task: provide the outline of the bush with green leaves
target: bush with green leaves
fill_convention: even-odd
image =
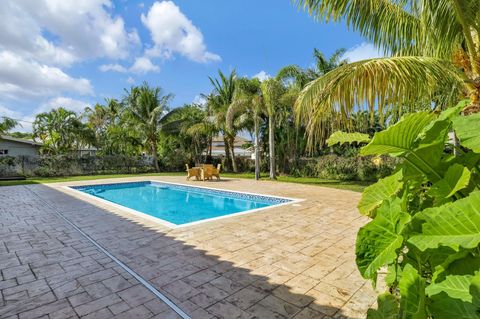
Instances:
[[[373,219],[358,232],[356,246],[356,262],[361,275],[377,284],[379,272],[390,289],[378,297],[378,309],[369,309],[368,318],[480,318],[480,118],[480,114],[466,116],[461,114],[468,101],[462,103],[439,114],[432,112],[419,112],[405,116],[401,121],[382,132],[376,133],[372,140],[361,150],[361,155],[388,155],[403,159],[393,174],[368,187],[364,192],[358,207],[361,213]],[[455,143],[449,133],[454,131],[460,143]]]

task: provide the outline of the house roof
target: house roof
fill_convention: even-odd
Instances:
[[[3,139],[9,141],[21,143],[27,144],[35,146],[41,146],[44,144],[42,143],[31,140],[18,138],[6,135],[0,135],[0,139]]]

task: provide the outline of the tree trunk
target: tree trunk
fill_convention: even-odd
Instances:
[[[160,170],[158,162],[158,157],[157,142],[158,141],[154,140],[152,142],[152,154],[154,163],[154,167],[156,172],[159,172]]]
[[[275,147],[274,132],[274,128],[273,117],[269,115],[269,147],[270,167],[270,179],[276,179],[276,173],[275,154]]]
[[[236,162],[234,149],[235,147],[235,137],[229,137],[230,151],[232,167],[234,173],[237,173],[238,171],[237,164]]]
[[[254,123],[255,127],[255,139],[254,143],[255,159],[255,179],[258,180],[260,179],[260,157],[259,142],[259,138],[258,117],[255,115]]]
[[[225,165],[231,172],[232,168],[231,166],[230,149],[229,142],[226,136],[224,134],[224,141],[225,157]]]

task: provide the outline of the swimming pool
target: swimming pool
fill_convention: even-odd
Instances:
[[[287,204],[296,201],[293,199],[240,192],[236,192],[179,184],[150,181],[136,182],[79,186],[71,186],[70,188],[101,200],[116,204],[133,212],[143,214],[158,219],[169,226],[175,227],[237,214],[252,212],[269,207]]]

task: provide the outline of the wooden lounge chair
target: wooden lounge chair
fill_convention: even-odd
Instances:
[[[199,180],[201,176],[201,169],[197,168],[189,168],[189,166],[190,165],[186,164],[187,176],[187,180],[190,180],[191,177],[195,177],[197,181],[198,180]]]

